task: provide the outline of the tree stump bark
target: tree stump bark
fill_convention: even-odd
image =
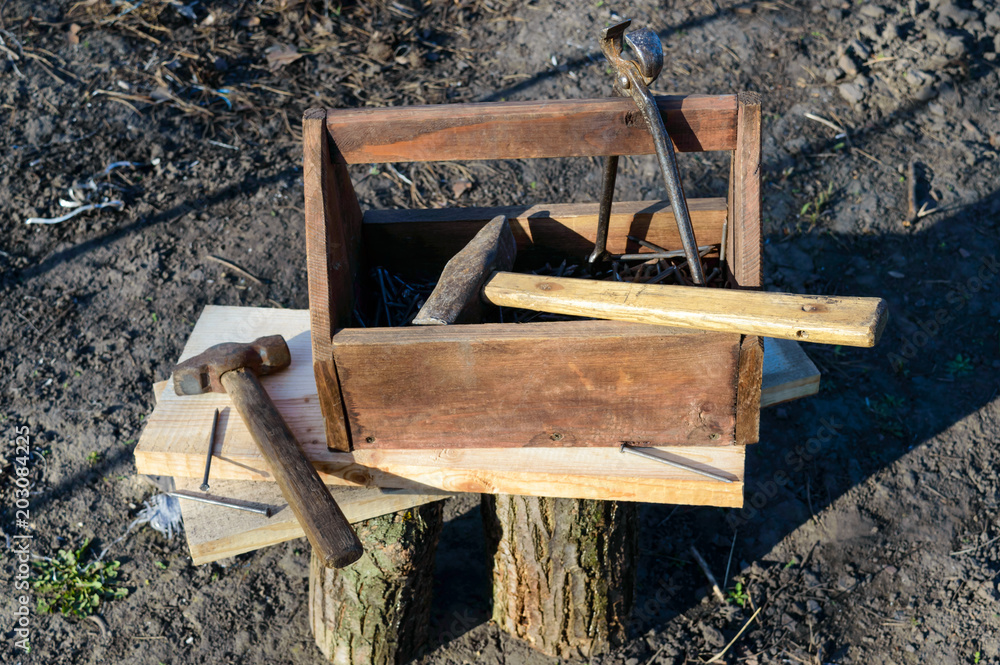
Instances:
[[[637,549],[638,503],[544,498],[504,495],[483,495],[483,512],[488,548],[493,560],[493,620],[505,631],[528,642],[534,648],[550,656],[565,658],[588,658],[593,654],[622,643],[626,636],[627,620],[633,603]]]
[[[427,641],[435,553],[443,522],[443,501],[438,501],[353,525],[366,551],[360,560],[343,570],[324,568],[314,553],[310,567],[309,616],[316,643],[328,660],[337,665],[396,665],[412,659]]]

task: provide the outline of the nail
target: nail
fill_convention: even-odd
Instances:
[[[632,447],[626,444],[621,444],[620,450],[638,456],[663,463],[673,467],[685,470],[719,481],[726,483],[733,483],[734,481],[726,477],[681,463],[661,457],[646,449],[637,447]]]
[[[206,494],[197,494],[181,490],[168,491],[168,495],[178,498],[187,499],[203,503],[236,509],[263,515],[271,517],[273,513],[273,508],[265,504],[235,500]]]
[[[208,449],[202,484],[199,488],[206,493],[209,489],[209,476],[218,421],[219,413],[218,407],[214,412],[211,430],[208,445]]]

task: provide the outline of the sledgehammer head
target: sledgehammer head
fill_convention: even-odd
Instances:
[[[219,379],[226,372],[242,368],[251,371],[258,376],[269,375],[290,365],[290,353],[287,345],[281,334],[259,338],[251,343],[223,343],[211,347],[202,353],[177,365],[173,371],[175,393],[179,395],[191,395],[209,392],[226,392]]]
[[[494,272],[511,270],[516,254],[516,243],[506,217],[501,215],[496,217],[484,226],[469,243],[447,263],[433,292],[412,322],[413,325],[446,325],[458,323],[479,321],[482,303],[481,292],[484,285]]]

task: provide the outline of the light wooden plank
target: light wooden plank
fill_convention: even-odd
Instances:
[[[614,499],[698,505],[742,506],[743,446],[681,446],[659,448],[737,480],[729,485],[622,453],[614,448],[554,448],[434,450],[362,450],[349,453],[328,450],[325,442],[324,427],[312,374],[308,311],[211,306],[202,313],[181,357],[188,358],[221,341],[248,341],[265,334],[283,334],[292,354],[291,368],[261,380],[326,484],[499,493],[594,499]],[[204,448],[215,407],[221,410],[212,478],[220,479],[270,480],[270,473],[240,418],[231,411],[228,396],[215,393],[178,397],[168,384],[134,451],[139,473],[199,478],[203,470]]]
[[[761,408],[815,394],[819,392],[820,372],[797,342],[782,339],[764,338],[764,361],[761,397]]]
[[[816,343],[871,347],[878,341],[887,317],[887,309],[883,299],[866,297],[819,296],[744,290],[589,280],[507,272],[497,272],[487,281],[482,290],[484,299],[495,305],[561,314],[661,325],[689,329],[779,337]],[[755,373],[760,378],[759,365]]]
[[[554,254],[579,257],[579,263],[592,251],[596,237],[599,204],[595,202],[494,207],[394,210],[369,210],[364,213],[363,233],[365,245],[375,252],[383,264],[400,271],[416,267],[438,270],[471,240],[486,222],[501,214],[507,217],[518,245],[519,254]],[[608,251],[616,254],[646,251],[636,243],[626,238],[630,235],[669,249],[682,247],[675,220],[668,202],[664,201],[614,202],[609,222]],[[728,205],[724,198],[689,199],[689,210],[695,234],[701,244],[719,243]]]
[[[366,163],[591,156],[654,153],[654,146],[646,124],[630,98],[605,98],[541,101],[484,103],[374,108],[327,109],[327,129],[349,164]],[[666,127],[677,151],[733,150],[736,142],[736,96],[678,95],[655,98]]]
[[[273,506],[276,511],[271,517],[180,499],[186,537],[194,564],[199,565],[304,536],[304,532],[283,497],[276,483],[217,479],[213,477],[211,483],[211,494]],[[350,523],[354,523],[454,496],[445,492],[370,488],[330,487],[331,493]],[[200,479],[175,478],[177,489],[199,492]]]
[[[734,441],[737,366],[740,338],[738,334],[691,332],[660,326],[645,326],[606,321],[579,321],[554,323],[463,325],[341,330],[334,338],[334,353],[355,448],[430,448],[619,446],[623,441],[645,445],[730,446]],[[586,281],[594,286],[611,283]]]

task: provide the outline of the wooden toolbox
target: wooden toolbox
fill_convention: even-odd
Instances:
[[[741,447],[758,440],[763,347],[760,337],[604,321],[490,324],[395,328],[350,328],[362,282],[374,265],[402,275],[434,275],[492,216],[507,214],[517,239],[519,262],[566,258],[581,264],[594,246],[598,214],[598,203],[427,210],[361,210],[347,169],[350,164],[648,154],[654,151],[651,136],[630,98],[307,111],[304,120],[304,172],[312,357],[328,447],[337,451],[546,447],[616,447],[620,445]],[[754,93],[719,96],[693,95],[656,98],[677,151],[729,151],[731,160],[728,196],[688,201],[699,244],[718,244],[725,229],[727,287],[761,287],[760,98]],[[611,253],[640,251],[627,234],[673,250],[681,245],[670,206],[660,201],[614,203],[607,246]]]

